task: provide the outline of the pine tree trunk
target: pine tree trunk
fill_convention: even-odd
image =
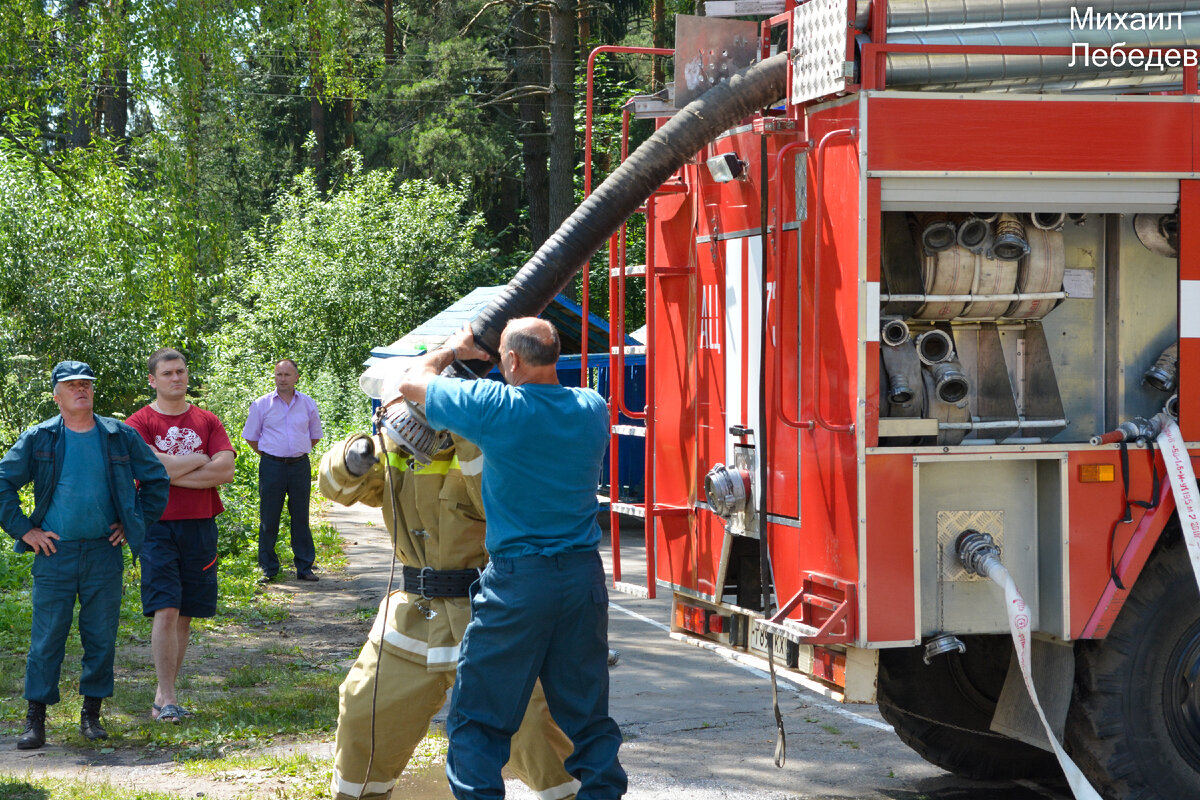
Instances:
[[[315,0],[309,0],[309,29],[311,92],[310,112],[311,128],[315,141],[312,157],[318,185],[322,190],[326,188],[325,164],[326,160],[326,119],[322,96],[324,92],[324,82],[321,74],[320,61],[320,30],[315,21]]]
[[[544,95],[525,95],[517,101],[524,172],[524,190],[529,210],[529,235],[532,248],[536,250],[549,237],[549,175],[547,167],[548,151],[548,131],[545,118],[546,100]],[[539,38],[535,30],[541,15],[526,5],[517,15],[514,28],[515,74],[517,85],[524,87],[540,87],[547,83],[541,52],[537,45]]]
[[[393,0],[384,0],[384,56],[385,64],[392,65],[396,61],[394,44],[395,36],[395,28],[393,4]]]
[[[80,97],[74,102],[70,102],[64,114],[64,136],[68,147],[75,148],[85,147],[90,141],[89,115],[90,107],[84,105],[84,98],[94,98],[86,76],[80,68],[82,87]],[[83,9],[87,6],[88,0],[71,0],[66,10],[67,14],[76,30],[76,35],[81,35]],[[78,43],[68,43],[67,59],[78,66],[83,67],[83,42]]]
[[[662,48],[666,46],[666,28],[664,0],[653,0],[652,11],[652,47],[657,48]],[[652,88],[656,91],[665,85],[665,76],[662,58],[652,57]]]
[[[575,44],[576,25],[575,12],[576,0],[558,0],[550,11],[550,161],[549,228],[553,231],[574,210],[575,124],[574,116]]]

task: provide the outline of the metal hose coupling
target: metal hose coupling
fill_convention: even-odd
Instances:
[[[890,317],[883,320],[881,326],[881,337],[883,344],[894,347],[902,345],[908,341],[910,337],[910,330],[904,320],[898,317]]]
[[[394,443],[413,456],[420,464],[427,465],[431,463],[434,455],[449,445],[449,434],[444,431],[435,431],[429,424],[421,407],[406,400],[388,407],[383,413],[382,425],[385,432]]]
[[[923,364],[931,366],[951,359],[954,355],[954,344],[951,335],[940,329],[933,329],[918,336],[916,340],[916,347],[918,356]]]
[[[1036,212],[1031,214],[1031,221],[1034,226],[1039,229],[1049,231],[1058,231],[1062,229],[1066,223],[1067,217],[1067,213]]]
[[[1156,360],[1155,364],[1144,372],[1143,382],[1155,389],[1162,392],[1169,393],[1176,391],[1178,387],[1178,342],[1166,347]]]
[[[966,398],[970,390],[970,383],[957,359],[952,359],[929,366],[934,382],[936,395],[943,403],[956,404]]]
[[[713,467],[705,477],[705,494],[709,506],[718,516],[727,519],[747,508],[751,492],[751,476],[747,470],[738,466],[718,464]]]
[[[955,551],[966,570],[970,573],[984,577],[989,577],[996,567],[1003,568],[1000,556],[1000,549],[995,543],[991,535],[972,529],[966,529],[958,537],[955,544]]]
[[[906,375],[902,373],[895,373],[888,376],[889,380],[888,401],[894,404],[901,405],[909,403],[914,399],[914,392]]]
[[[1028,255],[1030,247],[1024,227],[1019,218],[1012,214],[1005,213],[1001,215],[996,224],[996,229],[992,252],[993,257],[998,260],[1009,261],[1015,261]]]
[[[1169,398],[1164,405],[1163,412],[1168,415],[1174,420],[1178,420],[1179,410],[1179,396],[1177,392]]]
[[[974,254],[986,253],[992,247],[994,239],[991,223],[979,216],[972,215],[963,220],[958,226],[957,237],[958,244]]]
[[[938,212],[929,212],[917,214],[917,224],[920,240],[925,252],[931,255],[954,246],[957,240],[957,232],[953,223],[947,214]]]

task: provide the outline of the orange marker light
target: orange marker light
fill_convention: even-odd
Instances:
[[[1115,479],[1115,466],[1111,464],[1080,464],[1078,470],[1078,476],[1079,482],[1085,483],[1113,482]]]

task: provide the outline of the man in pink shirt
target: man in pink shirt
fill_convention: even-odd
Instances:
[[[309,525],[309,502],[312,476],[308,453],[323,436],[318,409],[313,399],[295,388],[298,381],[298,368],[292,359],[282,359],[274,365],[275,390],[252,402],[242,436],[260,457],[259,473],[260,513],[258,563],[266,580],[270,580],[278,573],[280,566],[275,549],[285,495],[291,520],[290,530],[291,544],[297,576],[300,580],[315,581],[320,580],[314,573],[315,549]]]

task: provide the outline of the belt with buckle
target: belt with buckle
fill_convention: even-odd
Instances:
[[[280,457],[264,452],[260,454],[264,457],[274,461],[286,464],[293,464],[308,459],[308,454],[292,457]]]
[[[427,599],[438,597],[468,597],[471,584],[480,577],[480,569],[435,570],[430,567],[419,568],[405,565],[403,569],[403,590],[407,593]]]

